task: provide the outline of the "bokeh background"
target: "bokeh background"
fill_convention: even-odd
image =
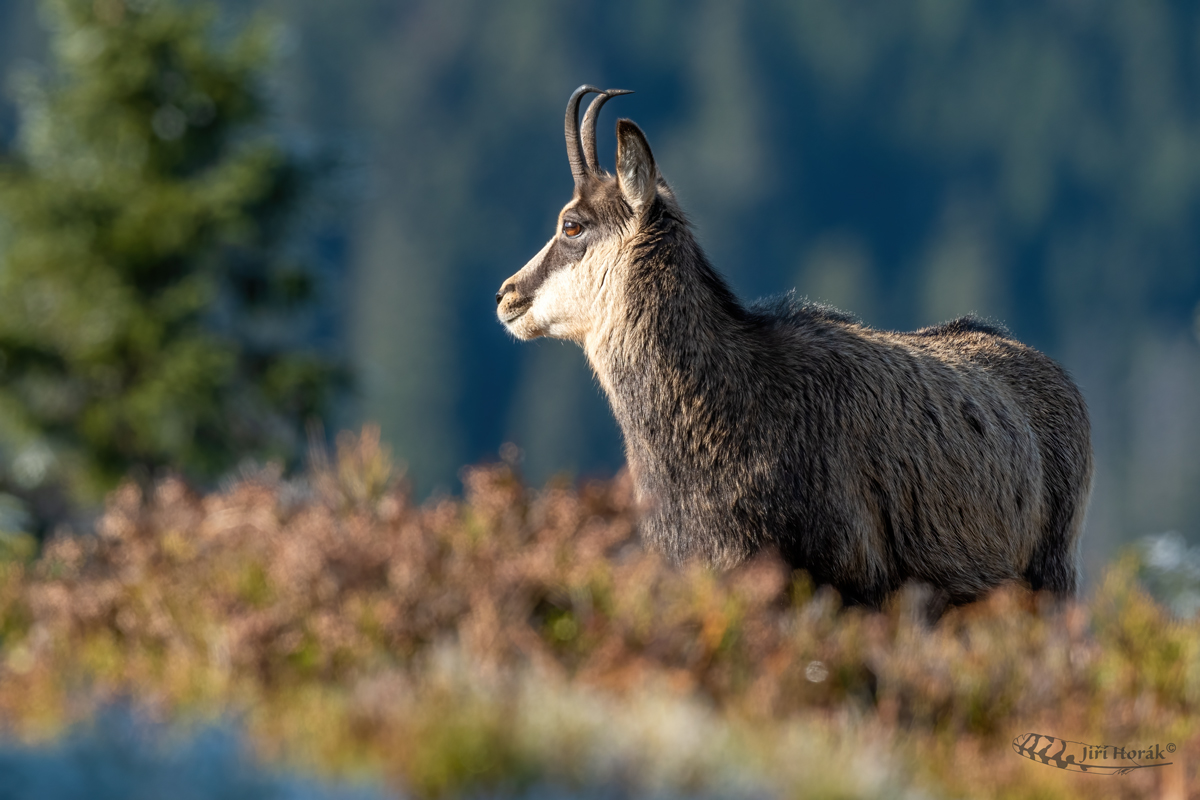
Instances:
[[[1200,796],[1200,83],[1200,6],[1152,0],[857,0],[636,2],[297,0],[0,0],[0,735],[0,797],[238,797],[1120,798]],[[632,484],[608,406],[573,344],[513,341],[494,319],[494,291],[544,244],[572,187],[560,125],[566,97],[580,83],[637,90],[607,106],[599,149],[610,160],[617,113],[639,121],[714,261],[745,299],[794,289],[887,328],[911,329],[975,311],[1064,362],[1083,388],[1092,412],[1098,470],[1084,546],[1085,588],[1076,602],[1058,606],[1011,586],[929,623],[921,587],[907,587],[881,609],[841,608],[836,593],[765,557],[731,572],[664,563],[638,544]],[[1029,734],[1097,744],[1166,745],[1174,761],[1104,778],[1033,762]]]
[[[623,461],[620,434],[579,350],[557,342],[515,343],[495,322],[493,292],[545,242],[572,186],[560,130],[564,100],[579,83],[636,90],[607,108],[600,135],[601,158],[611,161],[617,114],[640,123],[715,263],[745,299],[792,289],[852,311],[876,327],[913,328],[972,312],[1002,321],[1019,337],[1060,359],[1080,384],[1091,408],[1098,468],[1085,545],[1089,573],[1128,539],[1173,530],[1195,540],[1200,524],[1200,6],[1162,0],[1042,0],[1001,4],[944,0],[806,0],[802,2],[405,2],[395,0],[225,2],[214,35],[229,37],[257,13],[272,19],[272,58],[265,86],[272,130],[290,151],[333,157],[298,240],[320,271],[319,322],[304,335],[345,362],[351,382],[325,423],[328,431],[376,420],[419,495],[460,491],[459,470],[515,442],[528,480],[613,474]],[[34,0],[0,0],[0,73],[11,77],[0,110],[0,151],[15,147],[20,127],[13,76],[43,71],[48,58],[44,14]]]

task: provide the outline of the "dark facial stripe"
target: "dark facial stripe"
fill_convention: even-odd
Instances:
[[[589,243],[597,243],[615,234],[627,223],[632,212],[619,190],[614,178],[598,178],[593,176],[588,179],[582,189],[577,189],[577,197],[564,212],[562,219],[576,221],[583,225],[584,233],[576,240],[558,236],[542,259],[530,273],[516,283],[516,288],[522,297],[532,298],[544,283],[554,272],[577,263],[584,257]]]
[[[559,238],[552,245],[536,268],[526,277],[518,282],[517,289],[522,297],[533,297],[541,286],[552,274],[558,270],[576,263],[581,259],[586,247],[581,243],[577,245],[570,244]]]

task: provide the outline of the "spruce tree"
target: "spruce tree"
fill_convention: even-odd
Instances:
[[[65,487],[75,500],[91,501],[127,473],[150,477],[166,466],[198,479],[212,478],[245,457],[288,459],[300,451],[305,421],[322,410],[334,373],[329,360],[295,346],[312,308],[312,275],[286,256],[297,200],[312,171],[266,131],[262,73],[270,50],[266,27],[253,25],[230,42],[216,42],[211,7],[171,0],[45,0],[51,27],[51,68],[23,82],[17,95],[21,126],[13,151],[0,160],[0,477],[8,491],[27,496],[51,485]]]

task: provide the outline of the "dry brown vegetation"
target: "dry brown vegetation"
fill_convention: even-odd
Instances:
[[[170,479],[146,497],[131,483],[113,494],[95,536],[54,538],[34,560],[11,553],[0,564],[0,727],[27,742],[52,737],[115,698],[128,698],[146,713],[181,722],[238,714],[260,756],[325,772],[379,775],[399,789],[431,797],[545,781],[558,786],[619,785],[629,790],[815,797],[961,796],[968,797],[1183,797],[1200,793],[1195,767],[1200,741],[1195,721],[1200,695],[1200,624],[1173,619],[1138,588],[1130,561],[1115,565],[1093,596],[1070,608],[1054,610],[1016,587],[926,625],[919,592],[906,592],[881,613],[840,608],[837,598],[766,558],[730,574],[668,566],[640,548],[629,479],[529,490],[506,463],[468,469],[464,497],[412,505],[372,430],[342,438],[336,459],[315,459],[309,480],[297,485],[265,471],[205,497]],[[1098,744],[1177,744],[1175,765],[1108,777],[1076,774],[1019,758],[1012,738],[1029,731]]]

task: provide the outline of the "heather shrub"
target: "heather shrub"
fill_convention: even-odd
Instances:
[[[1015,586],[928,624],[919,587],[902,593],[881,612],[841,607],[836,595],[766,557],[727,574],[665,564],[640,546],[629,477],[531,490],[507,463],[466,469],[464,497],[413,504],[373,430],[340,439],[336,458],[317,457],[307,481],[288,481],[269,470],[249,474],[220,493],[200,495],[173,478],[145,493],[131,482],[112,494],[94,535],[52,539],[38,556],[12,555],[0,565],[0,726],[26,743],[53,739],[120,697],[147,714],[189,724],[237,715],[258,758],[325,775],[368,775],[419,797],[610,790],[693,796],[887,797],[892,796],[1135,796],[1197,785],[1188,763],[1112,777],[1084,776],[1021,759],[1011,748],[1013,738],[1029,731],[1092,743],[1174,742],[1182,755],[1195,752],[1200,663],[1197,622],[1174,617],[1140,588],[1136,558],[1115,564],[1092,598],[1057,608]]]

